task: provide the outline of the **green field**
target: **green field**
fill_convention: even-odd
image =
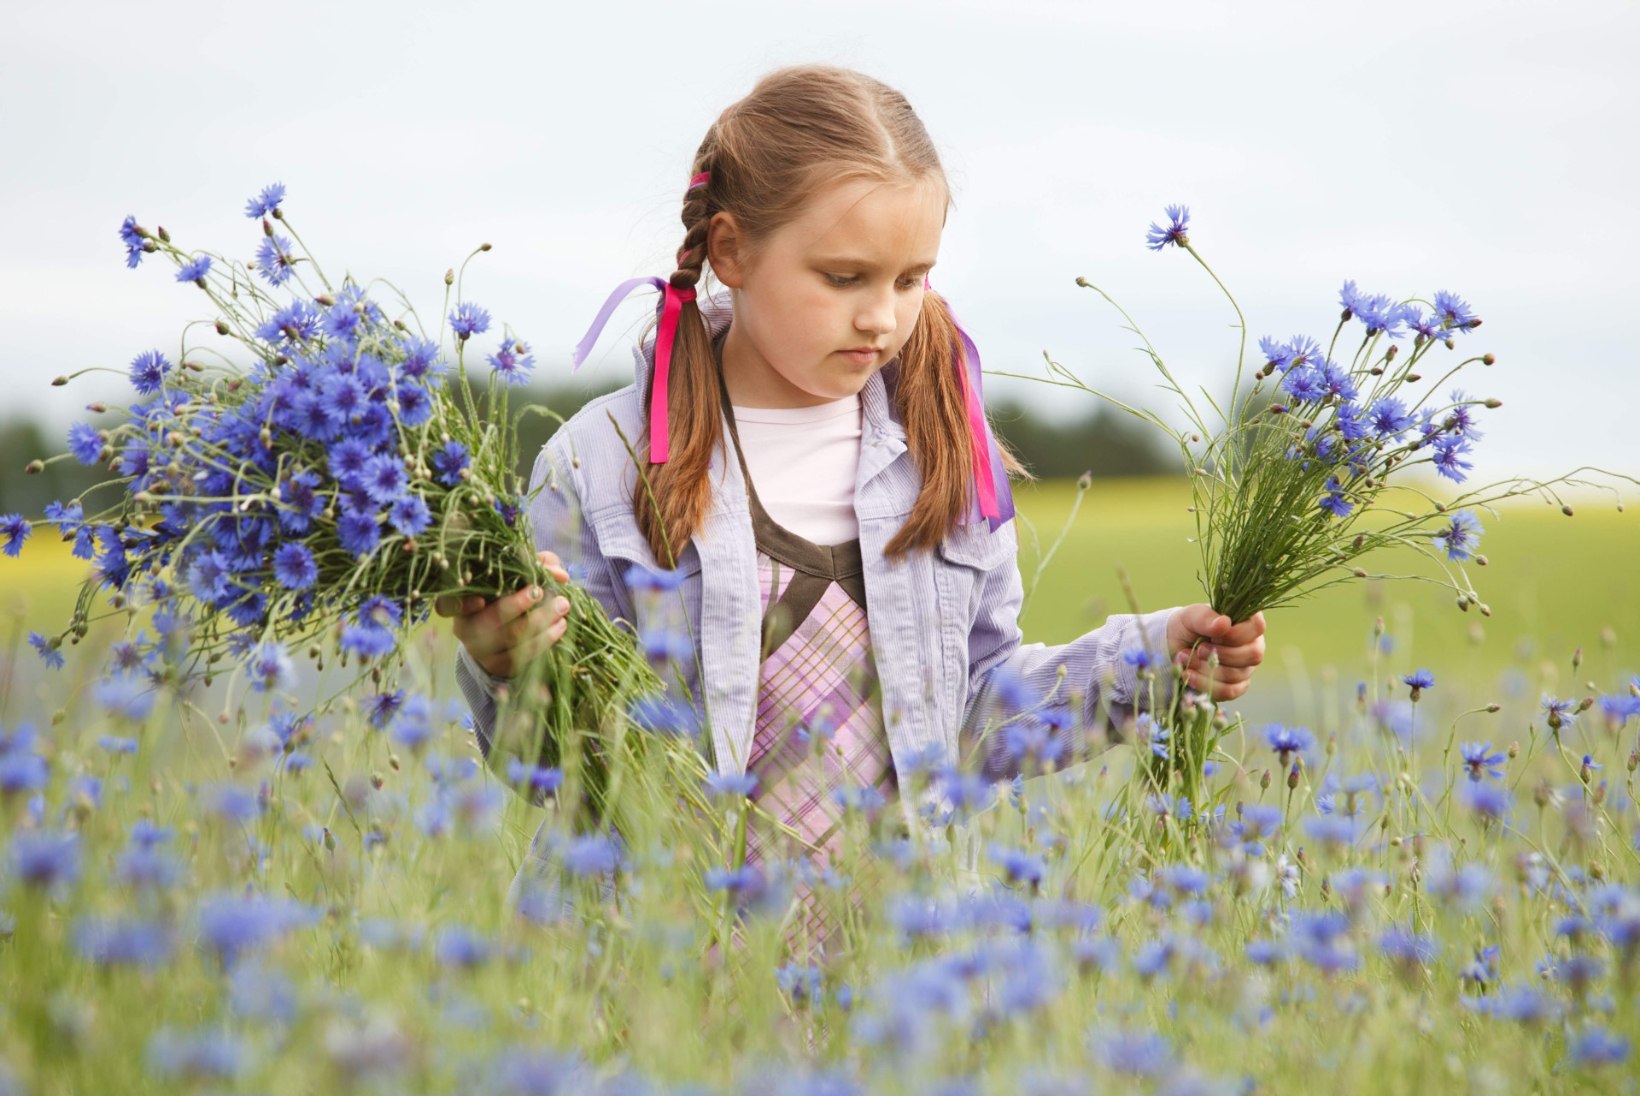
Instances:
[[[1492,615],[1458,611],[1448,590],[1423,582],[1352,581],[1270,615],[1266,668],[1246,702],[1265,712],[1305,703],[1310,689],[1332,671],[1347,689],[1368,672],[1374,618],[1383,617],[1394,644],[1384,660],[1386,674],[1425,665],[1463,679],[1471,689],[1488,689],[1512,669],[1524,673],[1533,688],[1570,689],[1570,657],[1582,646],[1586,671],[1605,681],[1640,667],[1640,514],[1617,511],[1609,499],[1579,498],[1574,518],[1540,502],[1518,502],[1483,520],[1482,548],[1490,563],[1469,573]],[[1179,480],[1094,480],[1066,537],[1033,591],[1037,561],[1060,534],[1077,491],[1072,481],[1053,481],[1015,487],[1020,519],[1020,565],[1028,596],[1021,622],[1027,641],[1062,642],[1098,625],[1110,614],[1130,611],[1119,576],[1125,570],[1144,609],[1203,600],[1187,483]],[[0,619],[5,640],[66,622],[85,567],[46,532],[30,539],[19,559],[4,561]],[[1405,552],[1371,564],[1380,570],[1433,574],[1429,564]]]

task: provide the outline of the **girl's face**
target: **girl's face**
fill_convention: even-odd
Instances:
[[[810,406],[858,394],[872,374],[894,359],[914,328],[923,300],[925,274],[935,265],[945,216],[946,194],[938,180],[904,187],[853,179],[822,189],[798,219],[780,228],[751,256],[731,213],[715,214],[709,227],[708,254],[716,278],[731,289],[733,318],[723,346],[723,372],[732,403],[745,407],[784,408]]]

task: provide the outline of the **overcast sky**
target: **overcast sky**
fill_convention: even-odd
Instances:
[[[40,412],[63,426],[113,381],[52,389],[52,376],[91,364],[119,368],[147,347],[175,348],[183,322],[206,315],[203,297],[157,261],[128,272],[115,231],[126,213],[169,229],[178,243],[248,259],[259,238],[242,205],[267,182],[286,183],[288,217],[329,268],[394,279],[430,318],[438,315],[442,273],[482,240],[495,246],[469,269],[467,293],[536,346],[543,371],[567,371],[569,352],[614,284],[636,274],[666,274],[682,233],[677,214],[691,155],[714,116],[774,66],[814,60],[854,66],[904,91],[937,141],[956,195],[934,280],[979,344],[986,368],[1039,374],[1044,349],[1096,386],[1169,407],[1118,315],[1074,279],[1082,274],[1114,293],[1185,379],[1224,388],[1235,353],[1234,314],[1185,253],[1144,249],[1144,229],[1170,202],[1190,205],[1192,240],[1243,304],[1250,335],[1330,334],[1342,280],[1398,296],[1460,292],[1486,320],[1459,348],[1496,353],[1496,367],[1471,366],[1464,386],[1507,405],[1487,417],[1477,476],[1555,473],[1586,461],[1640,474],[1633,420],[1640,384],[1629,321],[1637,298],[1636,108],[1640,108],[1640,7],[1629,2],[1371,4],[990,2],[499,4],[162,2],[142,5],[10,0],[0,78],[0,325],[0,409]],[[618,314],[584,373],[629,376],[628,342],[654,301],[644,294]],[[986,388],[1080,410],[1088,398],[994,378]]]

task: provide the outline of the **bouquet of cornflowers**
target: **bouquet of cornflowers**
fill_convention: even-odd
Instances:
[[[517,470],[518,422],[534,406],[509,414],[508,389],[526,379],[535,362],[527,345],[509,332],[498,341],[481,405],[468,374],[469,347],[492,326],[486,310],[460,298],[460,279],[453,269],[445,275],[445,305],[455,369],[443,349],[444,330],[430,338],[401,293],[389,286],[394,303],[377,300],[350,277],[333,285],[283,215],[284,186],[275,184],[248,202],[247,216],[260,220],[263,236],[253,263],[179,249],[162,227],[150,233],[129,216],[119,230],[131,268],[153,254],[173,261],[178,282],[199,287],[219,315],[185,329],[176,365],[157,349],[137,355],[128,373],[138,399],[127,408],[89,407],[117,419],[110,425],[74,424],[66,456],[116,474],[87,493],[111,499],[99,513],[88,515],[85,496],[50,506],[45,516],[94,568],[63,633],[29,637],[44,658],[57,661],[63,641],[84,638],[106,590],[113,615],[151,607],[154,634],[120,645],[129,669],[142,668],[157,686],[212,679],[226,659],[263,691],[285,690],[293,681],[292,651],[362,666],[378,683],[403,661],[400,641],[442,595],[500,597],[532,583],[570,598],[569,628],[552,653],[521,672],[498,717],[497,746],[525,762],[519,782],[539,790],[539,768],[563,773],[560,807],[586,800],[596,818],[604,813],[611,741],[623,739],[629,708],[661,693],[664,684],[627,631],[616,626],[584,587],[557,584],[538,562]],[[12,514],[3,519],[7,553],[15,556],[32,523]],[[192,335],[201,327],[249,356],[249,368]]]
[[[1346,280],[1339,297],[1342,310],[1325,350],[1309,335],[1260,339],[1261,362],[1244,388],[1247,327],[1240,306],[1189,241],[1187,207],[1168,206],[1166,226],[1151,224],[1146,244],[1156,252],[1170,246],[1186,251],[1205,269],[1232,304],[1241,331],[1234,386],[1223,404],[1202,388],[1202,405],[1181,385],[1137,323],[1104,290],[1079,276],[1077,285],[1095,290],[1121,314],[1162,378],[1160,387],[1176,395],[1189,427],[1177,429],[1152,410],[1137,408],[1089,386],[1047,355],[1048,382],[1087,391],[1162,429],[1177,445],[1191,476],[1201,582],[1212,607],[1236,621],[1287,605],[1334,584],[1369,577],[1361,558],[1390,546],[1408,547],[1434,562],[1437,575],[1392,575],[1437,583],[1455,592],[1457,608],[1489,614],[1464,564],[1485,565],[1478,512],[1510,497],[1534,494],[1573,513],[1556,488],[1612,486],[1579,477],[1588,467],[1545,481],[1516,478],[1438,500],[1407,475],[1421,468],[1460,485],[1468,478],[1480,411],[1502,406],[1498,399],[1472,397],[1447,383],[1467,365],[1494,365],[1492,353],[1467,355],[1451,366],[1431,359],[1437,347],[1452,352],[1482,321],[1461,296],[1440,290],[1428,301],[1365,293]],[[1229,723],[1210,700],[1182,687],[1173,689],[1171,703],[1144,723],[1150,775],[1162,798],[1177,790],[1175,818],[1200,818],[1204,765]],[[1351,332],[1359,332],[1346,364],[1334,355]],[[1131,656],[1153,684],[1152,657],[1135,651]]]

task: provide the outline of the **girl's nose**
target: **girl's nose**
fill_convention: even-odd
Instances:
[[[863,303],[855,322],[857,330],[870,333],[875,339],[881,339],[893,334],[896,327],[894,297],[890,294],[873,294]]]

